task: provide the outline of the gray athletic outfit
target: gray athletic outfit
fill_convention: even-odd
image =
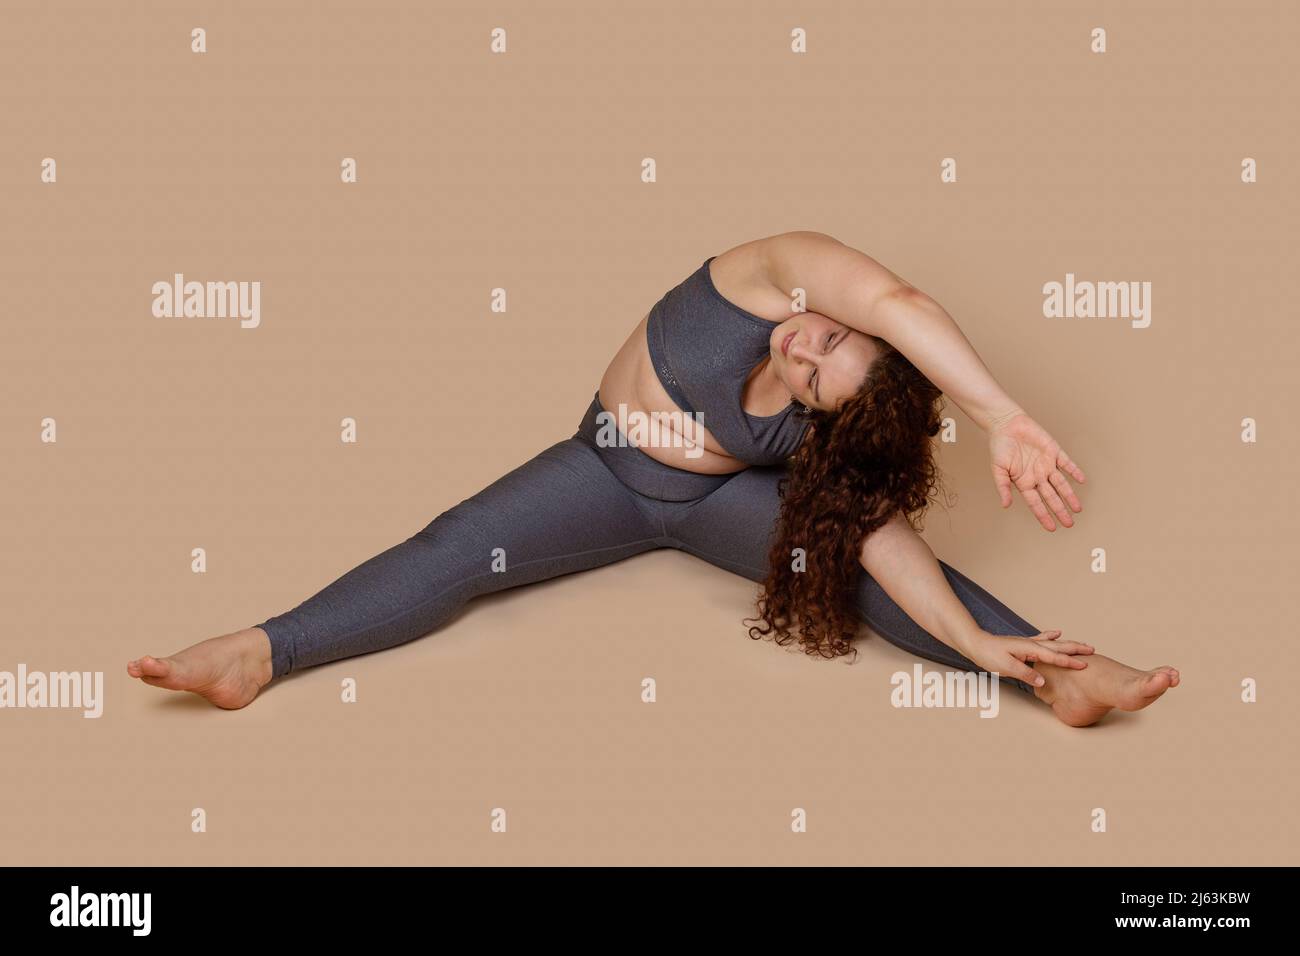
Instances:
[[[597,392],[574,435],[553,445],[441,515],[411,537],[362,563],[299,605],[260,624],[272,646],[272,676],[404,643],[434,631],[475,596],[601,566],[657,548],[676,548],[756,582],[765,578],[767,557],[779,513],[778,483],[807,426],[795,404],[773,416],[750,416],[741,409],[741,395],[747,375],[766,353],[774,323],[739,308],[717,292],[708,269],[712,256],[652,308],[647,329],[649,352],[666,390],[684,412],[699,412],[702,424],[727,451],[751,467],[728,475],[703,475],[661,464],[626,441],[611,443],[602,438],[603,409]],[[887,640],[921,657],[964,671],[980,668],[918,626],[865,571],[860,572],[857,601],[867,625]],[[1029,637],[1040,632],[954,568],[939,561],[950,586],[982,628],[992,633]],[[1005,675],[1001,679],[1031,693],[1029,685]],[[753,604],[737,615],[755,617]]]

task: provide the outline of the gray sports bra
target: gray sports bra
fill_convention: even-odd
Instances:
[[[808,426],[807,419],[793,400],[785,409],[771,416],[753,416],[742,409],[744,383],[756,365],[768,354],[771,331],[781,323],[756,316],[725,299],[714,285],[709,270],[712,255],[689,277],[665,294],[650,311],[647,323],[648,349],[659,379],[676,405],[685,413],[701,415],[700,422],[730,455],[752,466],[779,465],[799,447]]]

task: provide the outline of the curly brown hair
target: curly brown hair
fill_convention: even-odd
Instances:
[[[942,392],[902,354],[879,337],[871,336],[879,352],[857,392],[831,412],[810,407],[803,413],[812,425],[778,486],[781,502],[779,525],[767,559],[769,569],[758,604],[760,625],[749,626],[749,636],[756,640],[774,633],[776,644],[790,644],[797,624],[798,639],[808,654],[832,658],[849,653],[862,619],[855,602],[859,575],[861,542],[899,512],[916,531],[940,484],[931,441],[941,427]],[[799,554],[801,549],[806,568],[797,569]]]

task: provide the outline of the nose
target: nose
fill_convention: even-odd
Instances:
[[[789,350],[789,355],[791,359],[803,362],[810,360],[813,352],[802,340],[802,335],[797,335],[791,343]]]

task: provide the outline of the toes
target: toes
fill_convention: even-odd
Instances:
[[[145,655],[136,662],[141,674],[145,676],[163,678],[169,676],[172,671],[171,662],[166,659],[160,659]]]
[[[1158,670],[1144,675],[1139,682],[1139,694],[1145,698],[1153,698],[1159,696],[1172,685],[1173,677],[1168,671]]]

